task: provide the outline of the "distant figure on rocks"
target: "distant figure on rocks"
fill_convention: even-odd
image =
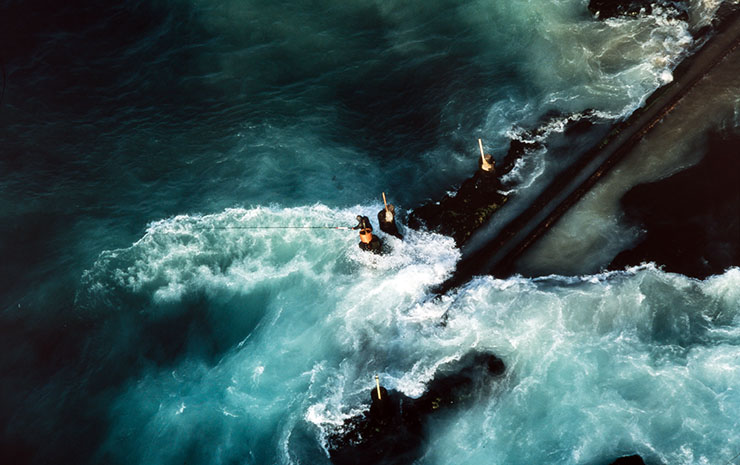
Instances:
[[[386,204],[388,205],[378,213],[378,218],[380,229],[387,234],[394,236],[400,239],[403,239],[403,237],[399,232],[397,226],[395,222],[394,209],[394,205],[390,204]]]
[[[481,170],[487,174],[495,174],[495,161],[492,155],[486,153],[480,161],[479,166]]]
[[[479,167],[482,172],[486,174],[495,174],[495,162],[492,155],[488,154],[484,154],[484,152],[481,139],[478,139],[480,149],[481,157],[479,161]]]
[[[372,227],[368,217],[359,215],[357,215],[358,224],[352,229],[359,230],[360,240],[359,247],[364,251],[370,251],[377,254],[381,253],[382,244],[378,238],[372,234]]]

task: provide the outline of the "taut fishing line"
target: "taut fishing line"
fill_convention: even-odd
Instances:
[[[213,226],[205,226],[196,228],[200,230],[209,229],[276,229],[325,229],[348,230],[353,228],[341,226],[225,226],[221,227]]]

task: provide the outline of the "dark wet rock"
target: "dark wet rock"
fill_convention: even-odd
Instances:
[[[388,391],[382,387],[379,400],[376,387],[371,390],[371,407],[361,414],[346,420],[342,426],[328,435],[327,440],[331,459],[334,464],[411,464],[418,456],[418,450],[423,438],[423,421],[428,415],[454,405],[458,406],[467,404],[477,395],[491,389],[491,377],[503,375],[505,368],[504,363],[494,355],[487,353],[470,353],[453,366],[442,367],[428,386],[427,392],[416,400],[395,391]]]
[[[586,133],[589,130],[594,126],[593,115],[593,110],[586,110],[580,118],[571,118],[565,130],[565,135],[570,136]]]
[[[499,190],[512,186],[503,186],[500,179],[515,167],[517,161],[531,153],[544,147],[544,143],[554,126],[562,126],[567,134],[576,134],[585,132],[593,125],[592,121],[594,117],[592,109],[567,116],[556,112],[546,113],[535,130],[518,129],[505,156],[496,166],[494,172],[488,172],[481,169],[482,160],[478,158],[478,171],[470,178],[463,182],[459,189],[444,196],[441,200],[430,202],[412,211],[408,223],[410,228],[417,229],[422,227],[454,238],[458,246],[463,245],[470,237],[475,230],[487,222],[491,217],[509,198]]]
[[[384,253],[384,247],[383,242],[376,236],[378,235],[373,235],[372,240],[368,243],[363,243],[361,240],[358,244],[360,249],[367,252],[371,252],[376,254],[380,254]]]
[[[730,24],[733,18],[740,14],[740,3],[723,2],[718,9],[709,25],[704,26],[692,34],[695,40],[701,39],[714,33],[721,33]]]
[[[547,112],[541,119],[536,129],[532,130],[519,129],[515,138],[511,140],[509,149],[503,160],[497,165],[498,175],[502,176],[510,172],[514,167],[518,159],[522,158],[527,154],[543,148],[544,142],[556,126],[562,126],[564,133],[568,136],[576,136],[585,133],[593,127],[596,118],[594,110],[588,109],[581,112],[568,115],[555,111]]]
[[[648,0],[590,0],[588,7],[590,12],[599,19],[605,19],[620,16],[636,16],[640,14],[650,14],[652,11],[652,2]]]
[[[500,176],[510,172],[514,167],[517,160],[525,156],[525,154],[542,148],[542,143],[530,141],[525,142],[521,140],[515,139],[511,141],[509,149],[502,161],[497,167],[499,171]]]
[[[630,456],[620,457],[609,465],[645,465],[645,463],[640,455],[635,454]]]
[[[599,19],[604,19],[616,17],[635,17],[641,15],[651,15],[655,6],[658,6],[668,13],[669,18],[688,21],[688,15],[685,1],[626,0],[590,0],[588,7],[590,12]]]
[[[494,174],[478,170],[473,177],[466,180],[454,194],[447,194],[438,202],[431,202],[416,209],[409,215],[409,224],[411,228],[417,229],[423,226],[429,229],[454,238],[458,246],[462,245],[471,235],[473,231],[485,223],[507,200],[507,196],[498,192],[501,186],[499,178]]]
[[[709,150],[699,164],[658,182],[637,186],[628,192],[622,200],[622,208],[634,222],[647,230],[646,238],[633,249],[621,253],[609,264],[609,269],[619,269],[644,262],[652,261],[670,271],[701,278],[714,274],[721,273],[729,267],[740,265],[740,184],[736,181],[740,175],[740,158],[737,151],[740,146],[740,129],[733,132],[716,133],[710,136]]]

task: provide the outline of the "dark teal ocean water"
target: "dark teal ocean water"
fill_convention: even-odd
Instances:
[[[662,14],[601,22],[589,15],[586,0],[293,2],[177,0],[107,2],[0,1],[0,49],[4,90],[0,111],[0,460],[9,464],[328,464],[324,433],[363,405],[376,372],[387,387],[418,397],[438,366],[474,350],[491,350],[504,360],[508,372],[491,394],[427,424],[416,464],[607,463],[620,455],[639,453],[659,464],[722,464],[740,452],[740,370],[740,270],[733,268],[703,281],[663,271],[655,265],[577,276],[476,278],[450,297],[429,302],[427,289],[449,276],[461,254],[450,237],[403,228],[407,240],[388,239],[392,254],[371,258],[357,249],[355,232],[329,229],[248,229],[254,226],[352,226],[356,213],[375,217],[384,191],[404,219],[409,210],[452,189],[475,170],[479,136],[497,160],[504,156],[511,140],[549,115],[594,111],[601,119],[617,121],[632,113],[653,90],[672,79],[671,69],[696,46],[690,33],[710,21],[719,2],[692,0],[688,24]],[[541,150],[521,160],[508,179],[512,195],[523,199],[562,167],[572,153]],[[725,123],[737,126],[737,101]],[[450,316],[446,328],[436,324],[445,312]]]

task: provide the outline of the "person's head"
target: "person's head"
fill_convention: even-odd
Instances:
[[[495,163],[493,158],[490,154],[486,154],[481,161],[480,159],[479,161],[479,165],[480,169],[486,172],[492,172],[495,168]]]
[[[362,216],[361,215],[357,215],[356,217],[357,221],[361,221],[362,220]]]
[[[388,211],[391,211],[389,212],[394,213],[394,205],[392,204],[388,204]]]

